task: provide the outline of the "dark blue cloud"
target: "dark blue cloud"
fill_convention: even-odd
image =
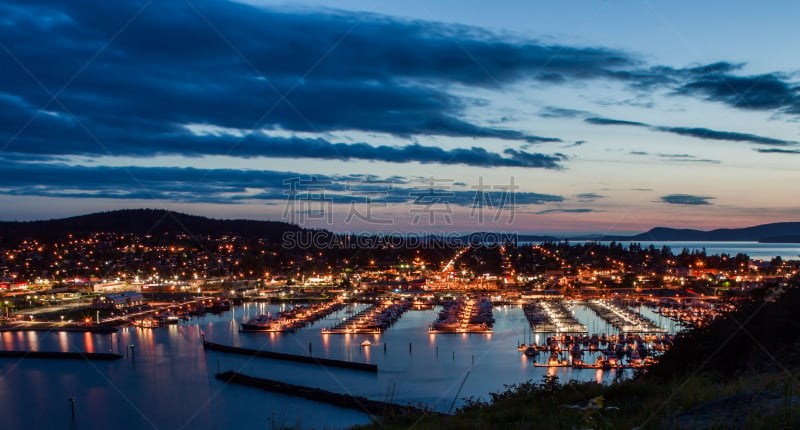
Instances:
[[[238,129],[316,133],[358,131],[389,134],[410,139],[418,135],[500,139],[527,143],[560,142],[559,138],[465,120],[468,108],[483,101],[455,95],[454,87],[497,88],[527,79],[543,86],[585,80],[617,80],[634,88],[665,87],[681,93],[721,101],[738,107],[788,110],[796,104],[796,87],[777,74],[748,77],[732,76],[742,65],[722,62],[681,69],[645,64],[630,53],[612,49],[551,44],[505,36],[473,27],[398,19],[380,15],[326,10],[276,10],[221,0],[180,1],[8,0],[0,3],[0,40],[8,50],[0,50],[0,147],[11,152],[41,156],[82,155],[150,156],[158,154],[256,156],[458,164],[476,166],[558,168],[567,157],[512,150],[496,153],[476,147],[447,150],[419,145],[391,147],[359,142],[348,146],[330,140],[192,135],[183,125],[201,124]],[[660,131],[698,137],[776,145],[794,143],[754,135],[697,128],[648,126]],[[577,118],[590,113],[548,106],[540,115],[546,118]],[[585,120],[592,123],[642,126],[646,124],[593,117]]]
[[[661,201],[665,203],[683,205],[711,205],[710,200],[714,199],[714,197],[698,196],[694,195],[682,194],[672,194],[670,195],[662,196]]]
[[[126,144],[141,151],[158,152],[162,139],[180,135],[180,124],[195,123],[243,129],[261,128],[313,132],[356,130],[387,133],[407,137],[421,134],[543,142],[560,141],[522,131],[483,126],[459,119],[469,103],[446,92],[448,84],[494,87],[525,78],[550,82],[566,79],[606,78],[609,70],[636,66],[637,61],[624,53],[606,49],[548,45],[532,41],[510,40],[474,28],[418,21],[406,21],[375,15],[338,12],[283,12],[224,1],[98,2],[85,0],[53,1],[9,1],[0,6],[12,25],[0,27],[0,37],[12,52],[0,55],[5,77],[0,84],[0,103],[13,104],[0,119],[0,137],[20,142],[17,150],[30,144],[44,146],[57,137],[64,151],[102,153],[90,132],[113,154],[122,153]],[[15,136],[20,127],[32,119],[23,132]]]
[[[582,145],[586,143],[586,141],[584,140],[578,140],[568,145],[564,145],[563,148],[568,148],[577,147]]]
[[[397,177],[383,178],[360,175],[315,175],[265,170],[209,169],[167,167],[118,167],[69,165],[57,163],[23,162],[0,160],[0,195],[155,200],[233,204],[247,202],[287,201],[292,194],[308,200],[313,193],[331,204],[365,203],[368,199],[375,203],[426,204],[432,202],[461,207],[482,207],[510,209],[516,206],[560,202],[565,199],[561,196],[531,192],[504,191],[510,184],[484,184],[487,190],[482,195],[473,190],[454,190],[452,181],[440,180],[431,184],[427,180]]]
[[[584,118],[585,122],[596,125],[620,125],[635,126],[648,127],[648,125],[644,123],[632,121],[628,121],[605,118],[595,117]]]
[[[700,127],[676,127],[651,125],[646,123],[597,117],[584,118],[585,122],[596,125],[615,125],[641,127],[656,131],[703,139],[728,141],[739,142],[747,142],[765,145],[794,145],[798,142],[767,137],[746,133],[714,130]]]
[[[589,202],[602,198],[606,197],[602,195],[601,194],[589,192],[590,193],[581,193],[574,196],[581,202]]]
[[[771,148],[757,148],[755,150],[758,152],[763,153],[767,153],[788,154],[800,154],[800,150],[785,149]]]
[[[718,164],[721,163],[719,160],[707,159],[702,159],[692,155],[686,154],[664,154],[660,153],[656,155],[660,158],[668,160],[672,162],[700,163]]]
[[[719,102],[738,108],[754,110],[776,110],[794,114],[800,113],[800,95],[797,84],[791,82],[783,75],[775,73],[747,76],[738,76],[722,73],[710,73],[685,83],[677,90],[678,94],[702,97],[708,100]]]
[[[539,211],[534,213],[540,215],[540,214],[557,213],[583,213],[598,212],[597,210],[585,208],[577,208],[575,209],[551,209]]]
[[[745,133],[722,131],[713,130],[699,127],[668,127],[658,126],[653,129],[661,131],[686,136],[704,139],[754,143],[766,145],[790,145],[798,143],[796,142],[772,138]]]
[[[562,118],[571,119],[583,117],[592,115],[591,113],[586,111],[573,109],[554,107],[556,106],[546,106],[538,115],[543,118]]]

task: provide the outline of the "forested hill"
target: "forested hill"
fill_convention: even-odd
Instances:
[[[5,244],[17,242],[26,239],[47,240],[66,236],[68,234],[84,234],[96,232],[146,234],[155,235],[167,233],[183,233],[191,235],[206,236],[236,235],[245,238],[263,238],[273,241],[280,241],[282,234],[287,231],[297,231],[302,229],[295,225],[281,222],[248,220],[221,220],[158,209],[126,209],[44,221],[12,221],[0,222],[0,241]]]

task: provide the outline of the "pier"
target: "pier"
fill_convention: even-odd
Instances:
[[[540,300],[536,303],[523,305],[523,309],[524,313],[534,331],[542,333],[570,333],[583,334],[588,333],[587,327],[576,320],[562,300],[551,301]]]
[[[470,298],[458,298],[443,309],[439,314],[436,321],[433,322],[429,328],[429,333],[433,334],[444,333],[492,333],[492,328],[494,321],[492,310],[492,302],[486,299],[477,300]]]
[[[330,302],[313,304],[308,306],[299,306],[289,310],[282,312],[274,319],[268,317],[264,319],[265,323],[259,324],[252,324],[252,321],[258,321],[259,316],[255,319],[242,324],[242,332],[282,332],[280,333],[292,332],[300,328],[310,325],[334,312],[343,309],[346,305],[339,299]]]
[[[654,322],[627,308],[623,308],[601,300],[591,300],[585,302],[585,305],[597,314],[598,316],[612,325],[623,333],[666,333],[666,330],[657,326]]]
[[[378,366],[374,364],[338,360],[309,356],[275,352],[230,346],[214,343],[203,339],[203,345],[204,349],[250,356],[255,357],[281,360],[312,364],[356,370],[365,371],[374,373],[378,373]]]
[[[322,334],[377,334],[381,333],[395,323],[411,306],[411,302],[405,301],[398,303],[394,303],[389,301],[371,306],[364,310],[329,328],[322,328]]]

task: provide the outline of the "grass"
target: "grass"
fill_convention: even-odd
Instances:
[[[734,428],[761,429],[800,428],[800,400],[790,394],[798,391],[797,383],[800,373],[800,367],[789,376],[784,373],[756,373],[721,382],[717,378],[702,374],[656,383],[645,377],[620,382],[607,386],[591,383],[568,382],[551,389],[549,381],[538,383],[529,382],[509,387],[506,391],[491,395],[495,400],[488,402],[469,401],[452,416],[417,415],[386,417],[381,422],[354,428],[359,429],[532,429],[594,429],[731,428],[731,422],[738,423]],[[726,410],[725,399],[748,400],[748,407],[722,414]],[[587,407],[588,402],[601,396],[599,408]],[[769,400],[760,404],[759,397]]]

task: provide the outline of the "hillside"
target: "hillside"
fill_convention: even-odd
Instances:
[[[145,234],[182,233],[194,235],[236,235],[246,238],[263,238],[273,241],[279,241],[283,232],[301,230],[298,226],[282,222],[245,220],[221,220],[158,209],[126,209],[44,221],[28,221],[24,222],[12,221],[0,222],[0,242],[8,244],[27,239],[46,240],[65,236],[69,234],[84,234],[96,232]]]

